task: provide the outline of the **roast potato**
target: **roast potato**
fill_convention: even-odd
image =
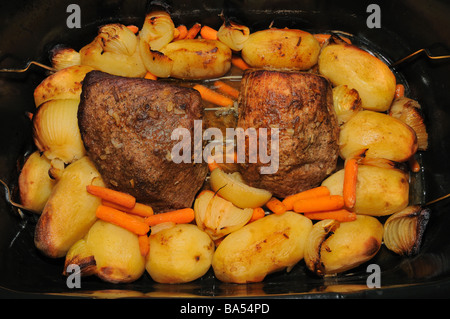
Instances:
[[[86,156],[71,164],[65,169],[60,179],[53,189],[50,196],[36,225],[34,241],[37,248],[47,256],[56,258],[64,256],[74,243],[85,236],[89,229],[96,220],[96,209],[101,204],[101,200],[97,197],[89,194],[86,190],[87,185],[92,184],[100,186],[105,186],[101,178],[93,163]]]
[[[347,44],[330,44],[323,48],[318,59],[319,72],[330,80],[334,86],[342,85],[346,85],[357,90],[361,98],[362,108],[375,111],[387,111],[394,98],[396,83],[396,79],[389,67],[378,58],[363,50],[353,45]]]
[[[184,39],[171,42],[159,51],[174,62],[169,76],[181,79],[187,79],[194,80],[212,78],[222,76],[231,69],[231,57],[232,53],[230,48],[221,42],[216,40],[196,39]]]
[[[74,99],[54,99],[41,104],[33,118],[33,137],[36,145],[40,152],[43,152],[46,157],[51,160],[58,159],[67,164],[79,159],[85,155],[86,151],[83,143],[78,125],[78,120],[77,116],[79,101]]]
[[[346,222],[340,222],[329,219],[317,222],[312,228],[306,241],[304,256],[305,263],[309,270],[320,276],[339,273],[343,272],[358,266],[374,257],[380,249],[383,235],[383,225],[374,217],[361,215],[357,215],[357,220]]]
[[[413,129],[401,121],[393,117],[383,113],[365,110],[356,114],[341,127],[339,139],[340,153],[341,157],[346,159],[358,156],[364,153],[366,157],[375,158],[382,158],[398,162],[404,162],[413,156],[416,152],[418,148],[417,138]]]
[[[265,190],[248,186],[243,180],[243,179],[239,172],[235,172],[229,174],[218,168],[212,171],[210,175],[210,185],[213,191],[218,192],[216,193],[228,200],[238,207],[243,208],[254,208],[263,206],[273,196],[270,192]]]
[[[312,221],[300,214],[289,211],[279,215],[269,215],[257,220],[230,234],[219,244],[213,257],[212,264],[216,277],[223,282],[239,283],[260,282],[269,274],[293,266],[303,258],[305,241],[312,227]]]
[[[37,107],[46,102],[53,99],[71,99],[79,101],[82,87],[81,83],[87,73],[93,70],[92,67],[84,65],[77,65],[65,68],[45,78],[34,90],[34,99],[36,107]]]
[[[259,31],[250,34],[249,38],[245,42],[241,52],[242,57],[246,63],[253,67],[268,67],[282,69],[308,70],[317,63],[320,50],[319,42],[315,39],[313,35],[305,31],[294,29],[282,29],[273,28],[265,30]]]
[[[41,212],[45,205],[50,195],[55,184],[55,182],[49,175],[49,171],[51,167],[50,161],[38,151],[34,151],[27,159],[20,173],[18,180],[21,204],[26,207],[35,211]]]
[[[409,189],[408,174],[402,171],[397,169],[380,167],[368,165],[359,165],[357,174],[356,195],[356,200],[353,210],[358,214],[377,216],[383,216],[392,214],[403,209],[408,205],[409,199]],[[322,182],[322,186],[326,186],[330,190],[330,194],[335,195],[343,195],[344,168],[329,177]]]
[[[85,276],[90,275],[95,275],[107,282],[116,283],[125,283],[132,282],[141,277],[145,270],[145,257],[141,255],[137,235],[125,229],[110,223],[98,219],[89,230],[86,236],[78,241],[71,247],[66,256],[65,263],[65,274],[67,274],[67,267],[71,264],[75,264],[80,267],[81,275]]]
[[[194,224],[178,224],[174,226],[166,228],[150,235],[150,249],[146,264],[146,269],[152,279],[159,283],[183,283],[192,281],[201,277],[209,270],[214,252],[214,244],[211,238]]]

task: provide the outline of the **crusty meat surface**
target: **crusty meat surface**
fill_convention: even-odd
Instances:
[[[248,70],[244,75],[241,85],[239,103],[239,116],[237,126],[245,130],[251,127],[258,128],[279,128],[279,170],[273,174],[260,174],[260,168],[269,164],[247,162],[240,165],[240,171],[246,182],[252,186],[269,190],[275,196],[283,198],[289,195],[320,185],[321,181],[336,169],[339,148],[338,144],[339,128],[332,104],[332,93],[330,84],[326,79],[315,74],[298,72],[267,70]],[[248,156],[249,147],[247,144],[246,151]]]
[[[136,196],[137,201],[151,205],[156,213],[191,206],[197,192],[203,184],[208,170],[206,163],[173,163],[171,156],[172,147],[180,141],[171,139],[172,130],[180,127],[188,129],[193,137],[194,120],[201,119],[202,115],[201,97],[198,92],[192,89],[140,78],[128,78],[110,75],[99,71],[89,72],[83,82],[81,98],[78,113],[80,132],[88,155],[95,164],[107,186]]]

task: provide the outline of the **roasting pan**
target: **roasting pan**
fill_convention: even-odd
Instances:
[[[38,252],[32,242],[36,216],[25,214],[22,218],[9,203],[3,189],[0,201],[0,297],[67,297],[106,298],[129,297],[164,298],[299,298],[312,299],[339,298],[449,298],[450,292],[450,199],[444,199],[430,206],[432,211],[419,255],[409,258],[396,256],[384,247],[370,263],[379,264],[381,271],[381,288],[369,288],[367,284],[367,264],[339,276],[322,279],[309,274],[301,261],[290,273],[282,272],[269,275],[263,282],[244,285],[227,284],[217,281],[211,271],[198,280],[187,284],[165,285],[154,283],[147,274],[132,284],[108,284],[94,277],[83,278],[81,289],[69,289],[62,274],[63,260],[48,259]],[[298,28],[318,32],[337,30],[348,33],[360,44],[378,55],[388,63],[393,63],[422,48],[427,48],[435,55],[450,55],[450,4],[447,0],[335,1],[316,0],[220,1],[173,0],[162,3],[168,6],[175,23],[191,24],[198,22],[215,27],[221,26],[220,12],[236,19],[254,30],[267,28],[271,23],[276,27]],[[78,49],[93,39],[100,25],[113,22],[141,26],[149,3],[144,0],[91,0],[87,1],[33,0],[14,0],[0,3],[0,68],[23,68],[31,59],[48,65],[48,50],[57,44],[66,44]],[[450,59],[433,60],[419,54],[398,65],[394,70],[399,81],[405,83],[407,96],[417,99],[423,107],[430,138],[428,151],[416,155],[423,168],[414,178],[413,199],[422,205],[450,193],[450,82]],[[23,155],[32,148],[30,120],[24,114],[34,109],[32,91],[46,75],[46,70],[33,65],[24,73],[0,73],[0,178],[14,189]],[[81,10],[81,28],[68,28],[68,4],[78,4]],[[381,13],[380,28],[368,27],[368,4],[378,4]]]

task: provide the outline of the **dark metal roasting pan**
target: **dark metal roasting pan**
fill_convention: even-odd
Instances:
[[[303,261],[296,265],[290,273],[282,272],[271,274],[263,282],[244,285],[228,284],[218,281],[211,270],[201,278],[188,284],[164,285],[155,283],[146,275],[131,284],[108,284],[93,276],[82,280],[82,289],[69,289],[62,274],[63,260],[46,258],[34,247],[33,238],[36,216],[29,214],[21,214],[7,201],[8,195],[2,190],[0,205],[0,297],[11,297],[142,297],[155,298],[178,297],[195,298],[238,297],[319,299],[328,298],[450,298],[450,199],[444,199],[430,205],[431,217],[424,235],[420,253],[413,257],[399,257],[383,247],[370,263],[379,264],[381,271],[381,288],[368,288],[367,283],[366,264],[338,276],[322,279],[307,273]],[[316,32],[341,31],[349,34],[355,42],[382,58],[386,63],[391,64],[421,49],[427,49],[431,56],[450,55],[450,4],[448,0],[336,1],[317,0],[219,1],[172,0],[166,2],[175,23],[191,24],[198,22],[218,28],[222,22],[220,14],[237,19],[254,31],[272,26],[294,28]],[[55,44],[66,44],[77,49],[94,38],[100,25],[113,22],[142,26],[148,4],[146,0],[82,0],[74,1],[40,0],[14,0],[0,3],[0,69],[24,69],[30,60],[49,65],[48,52]],[[415,175],[412,199],[422,205],[450,193],[450,59],[429,59],[423,51],[392,68],[399,81],[405,84],[407,95],[419,101],[422,106],[429,134],[429,150],[416,154],[423,169]],[[33,147],[30,122],[25,113],[34,109],[33,90],[46,76],[46,70],[32,64],[27,71],[19,73],[0,73],[0,177],[11,189],[15,189],[23,155]],[[68,28],[66,21],[69,15],[67,8],[73,2],[81,7],[81,28]],[[381,28],[368,28],[368,4],[378,4],[381,10]]]

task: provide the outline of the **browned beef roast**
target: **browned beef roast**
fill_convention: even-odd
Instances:
[[[326,79],[315,74],[309,73],[267,70],[248,70],[244,75],[241,85],[239,104],[239,117],[237,126],[245,130],[251,127],[258,128],[279,128],[279,167],[277,172],[273,174],[261,174],[260,169],[271,165],[260,163],[249,163],[249,157],[245,163],[240,165],[240,171],[247,183],[255,187],[267,189],[277,196],[282,198],[318,185],[328,175],[335,170],[338,156],[338,143],[339,129],[332,103],[332,93],[330,84]],[[250,145],[247,145],[246,150],[248,157]]]
[[[110,75],[99,71],[91,71],[84,80],[78,114],[80,132],[88,154],[97,167],[108,187],[134,195],[138,201],[151,205],[156,213],[191,206],[197,191],[201,188],[207,173],[207,163],[196,164],[186,163],[175,164],[171,157],[172,148],[179,140],[171,141],[172,130],[179,127],[188,129],[193,137],[194,120],[201,119],[202,113],[201,97],[196,90],[161,82],[137,78],[128,78]]]

